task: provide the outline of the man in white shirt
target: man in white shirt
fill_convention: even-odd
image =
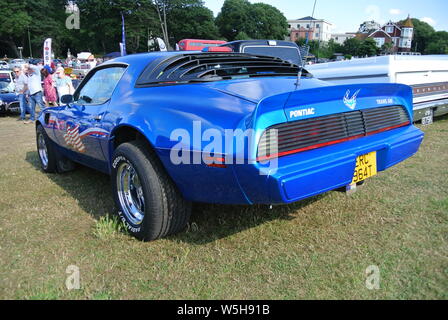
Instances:
[[[32,65],[25,65],[25,70],[28,77],[28,83],[29,97],[30,99],[29,104],[31,116],[30,121],[33,122],[35,121],[35,109],[37,103],[42,111],[45,107],[45,105],[42,98],[43,94],[42,83],[40,68],[36,66]]]
[[[13,69],[15,76],[15,91],[18,96],[21,111],[21,115],[19,120],[25,121],[26,115],[26,111],[28,108],[28,104],[26,100],[26,96],[28,89],[28,77],[24,74],[20,68],[16,67]]]

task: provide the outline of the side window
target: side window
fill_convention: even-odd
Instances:
[[[113,92],[118,82],[125,71],[125,67],[108,67],[110,68],[101,69],[95,72],[95,73],[79,91],[75,94],[74,101],[84,104],[100,104],[104,103],[111,98]]]

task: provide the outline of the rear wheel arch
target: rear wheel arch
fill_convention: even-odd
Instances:
[[[110,151],[109,155],[110,159],[110,165],[112,168],[112,159],[115,152],[119,146],[125,143],[129,143],[136,142],[142,143],[147,149],[151,153],[155,155],[158,162],[162,165],[169,176],[171,176],[161,160],[157,154],[156,149],[154,145],[147,136],[135,127],[128,125],[123,125],[116,128],[112,131],[110,145]]]
[[[158,163],[164,171],[170,178],[177,187],[181,190],[182,188],[175,179],[174,179],[170,170],[165,164],[158,153],[157,154],[156,148],[149,138],[138,129],[135,127],[128,125],[123,125],[114,129],[111,134],[112,138],[109,145],[110,154],[109,152],[109,159],[110,170],[112,170],[113,162],[113,157],[117,148],[121,145],[125,143],[131,143],[135,142],[143,144],[148,151],[150,153],[154,155],[154,161],[157,161]]]
[[[150,150],[155,151],[155,147],[147,137],[140,130],[135,127],[128,125],[123,125],[116,128],[112,131],[111,135],[112,139],[110,143],[110,156],[112,156],[115,151],[121,144],[134,141],[141,141],[145,143]]]

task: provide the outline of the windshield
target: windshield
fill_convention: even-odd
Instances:
[[[244,53],[249,53],[249,54],[269,56],[281,58],[281,59],[292,63],[297,65],[301,65],[300,53],[298,48],[290,47],[268,46],[249,46],[244,48]]]
[[[7,90],[5,89],[11,90],[11,78],[9,74],[7,73],[0,73],[0,90],[5,91],[3,90]]]

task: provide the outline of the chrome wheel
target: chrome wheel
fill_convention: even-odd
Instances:
[[[136,171],[132,165],[127,162],[120,165],[117,171],[116,179],[118,196],[121,208],[128,221],[135,225],[139,225],[142,223],[144,216],[145,206],[143,190],[140,180]]]
[[[48,152],[46,143],[43,134],[39,134],[38,141],[38,151],[41,162],[44,168],[47,168],[48,166]]]

